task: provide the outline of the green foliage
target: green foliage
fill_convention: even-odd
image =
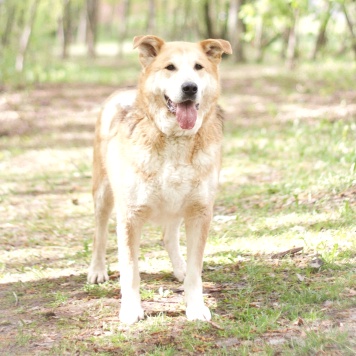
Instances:
[[[85,48],[81,55],[86,54],[86,0],[69,0],[70,11],[66,14],[64,1],[46,0],[29,0],[21,1],[3,0],[0,4],[0,83],[21,82],[25,83],[67,80],[65,72],[57,68],[57,59],[63,51],[63,21],[69,21],[70,25],[67,45],[71,56],[76,55],[78,46]],[[355,3],[339,0],[323,0],[317,3],[306,0],[258,0],[243,2],[238,14],[244,25],[242,37],[243,45],[249,54],[249,60],[262,60],[264,52],[268,55],[267,59],[285,55],[289,34],[296,21],[299,47],[296,55],[301,59],[308,59],[318,37],[318,28],[326,13],[332,11],[322,45],[319,50],[330,56],[350,56],[354,39],[345,20],[344,11],[349,15],[351,27],[355,20],[354,15]],[[98,22],[94,29],[98,35],[97,52],[100,53],[99,44],[111,42],[117,46],[111,54],[115,56],[124,47],[123,53],[127,53],[125,42],[133,37],[150,31],[167,39],[179,40],[183,39],[194,41],[208,36],[221,37],[234,41],[233,34],[231,39],[227,30],[229,23],[229,18],[234,15],[231,11],[232,2],[228,1],[158,1],[152,3],[136,0],[131,2],[126,17],[123,11],[123,7],[115,1],[103,0],[100,3],[102,16],[98,17]],[[25,58],[25,68],[24,72],[15,66],[16,59],[23,50]],[[22,48],[27,28],[31,29],[28,47]],[[207,23],[209,23],[211,33],[207,33]],[[32,16],[32,9],[35,4],[36,10]],[[168,20],[173,12],[173,20]],[[153,3],[154,9],[149,11]]]

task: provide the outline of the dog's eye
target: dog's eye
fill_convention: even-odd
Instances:
[[[166,67],[164,68],[170,71],[173,71],[177,68],[172,64],[171,64]]]
[[[203,69],[203,66],[198,63],[196,63],[194,67],[195,70],[199,70]]]

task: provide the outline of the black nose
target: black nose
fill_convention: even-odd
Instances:
[[[182,90],[185,95],[190,97],[194,96],[197,92],[198,91],[198,87],[195,83],[191,82],[184,82],[182,86]]]

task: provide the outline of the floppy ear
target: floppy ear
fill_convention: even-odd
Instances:
[[[154,59],[158,54],[162,46],[165,42],[161,38],[150,35],[145,36],[138,36],[134,37],[133,44],[133,49],[138,48],[139,52],[139,58],[141,63],[143,67],[147,67]]]
[[[201,41],[200,44],[203,50],[209,59],[209,60],[215,64],[219,64],[221,60],[222,56],[223,53],[230,54],[232,54],[232,50],[231,46],[229,42],[221,39],[206,39],[208,40]]]

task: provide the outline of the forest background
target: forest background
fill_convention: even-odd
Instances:
[[[123,57],[131,48],[131,42],[134,35],[147,34],[155,34],[167,40],[186,40],[193,41],[204,38],[225,38],[233,44],[235,62],[267,62],[281,60],[292,68],[298,60],[356,59],[356,1],[352,0],[182,0],[176,1],[154,0],[29,0],[22,1],[10,0],[0,0],[0,81],[7,82],[20,77],[22,82],[59,81],[65,77],[70,67],[60,60],[79,55],[91,58],[103,55]]]

